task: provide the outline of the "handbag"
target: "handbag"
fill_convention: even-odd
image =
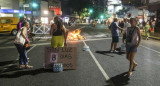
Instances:
[[[151,26],[149,29],[149,32],[153,31],[152,30]]]
[[[24,48],[27,50],[31,49],[30,48],[30,43],[26,42],[25,41]]]
[[[23,26],[17,33],[16,37],[14,41],[15,44],[19,44],[24,45],[25,43],[25,39],[22,35]]]

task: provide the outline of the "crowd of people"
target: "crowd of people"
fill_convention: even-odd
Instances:
[[[111,31],[112,36],[112,40],[110,50],[110,52],[115,52],[113,53],[119,52],[115,49],[117,48],[117,44],[119,41],[119,35],[120,31],[123,32],[122,44],[123,42],[126,46],[126,57],[128,61],[129,59],[130,64],[128,72],[128,76],[131,76],[132,74],[132,72],[137,65],[137,64],[134,59],[134,58],[136,54],[138,46],[139,47],[141,40],[141,36],[140,29],[138,26],[137,19],[135,18],[125,19],[122,21],[118,22],[118,19],[116,18],[115,17],[112,23],[110,23],[109,28]],[[22,69],[24,68],[29,69],[34,67],[29,65],[28,64],[28,60],[26,50],[26,44],[30,44],[30,42],[28,36],[28,32],[30,25],[31,24],[27,21],[25,16],[21,18],[20,17],[20,21],[17,25],[17,29],[20,34],[25,41],[24,42],[24,43],[19,41],[20,39],[20,37],[19,36],[19,40],[15,39],[15,45],[19,53],[19,68]],[[54,48],[67,46],[67,41],[68,29],[66,29],[64,25],[62,20],[57,15],[54,19],[54,22],[51,26],[50,34],[52,37],[51,42],[51,46]],[[149,38],[149,36],[150,28],[153,28],[153,26],[151,27],[151,25],[149,21],[147,21],[144,25],[146,36],[147,41]]]
[[[30,30],[31,27],[32,29],[33,24],[32,24],[27,20],[25,16],[21,17],[20,18],[18,25],[17,23],[17,28],[18,34],[17,32],[16,38],[14,42],[15,45],[18,51],[19,55],[19,64],[18,68],[21,69],[30,69],[34,67],[30,65],[28,65],[28,59],[26,51],[28,48],[30,44],[29,36],[31,28]],[[67,41],[66,41],[67,39],[68,31],[63,24],[62,20],[57,16],[54,18],[54,22],[51,26],[51,29],[50,34],[52,37],[51,42],[51,46],[54,48],[67,46]]]
[[[111,45],[110,52],[115,52],[115,53],[119,51],[116,51],[117,45],[117,44],[119,41],[119,34],[121,30],[121,34],[123,31],[122,43],[124,43],[126,48],[126,57],[128,61],[129,59],[130,64],[128,72],[128,74],[126,75],[130,76],[132,75],[132,71],[134,70],[137,65],[137,64],[134,59],[134,58],[136,54],[138,46],[139,47],[141,40],[141,34],[140,29],[144,29],[143,30],[145,33],[146,40],[149,40],[150,34],[152,30],[153,30],[155,26],[154,21],[148,20],[147,22],[143,22],[143,26],[141,27],[140,28],[140,23],[138,22],[137,18],[125,18],[122,20],[119,21],[119,23],[117,18],[114,18],[112,23],[108,23],[109,28],[111,31],[112,36],[112,40]]]

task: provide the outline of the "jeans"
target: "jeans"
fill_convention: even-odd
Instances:
[[[26,50],[23,45],[17,44],[15,44],[16,47],[19,53],[19,64],[21,65],[24,64],[22,65],[27,65],[28,63],[27,55]]]

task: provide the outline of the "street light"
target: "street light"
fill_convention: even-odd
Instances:
[[[99,17],[102,19],[105,17],[102,15]]]
[[[90,8],[89,13],[93,13],[93,10],[91,9]]]
[[[24,15],[21,13],[19,13],[19,16],[22,17]]]
[[[33,8],[37,8],[38,4],[34,2],[33,1],[32,6]]]
[[[38,6],[38,4],[34,2],[31,3],[32,13],[32,23],[33,21],[33,9],[37,8]]]

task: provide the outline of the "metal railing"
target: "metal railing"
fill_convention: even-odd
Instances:
[[[50,34],[50,26],[48,25],[34,25],[33,28],[32,33],[35,34]]]

